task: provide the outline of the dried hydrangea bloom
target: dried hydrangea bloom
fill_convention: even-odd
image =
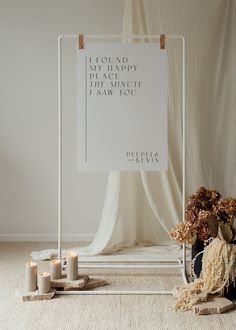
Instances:
[[[220,200],[221,196],[219,192],[215,190],[206,189],[205,187],[201,187],[201,188],[197,190],[197,192],[189,197],[187,205],[187,210],[192,210],[198,213],[201,210],[211,210],[216,203]]]
[[[229,222],[236,217],[236,198],[227,198],[221,199],[221,196],[219,192],[215,190],[206,189],[205,187],[201,187],[197,192],[189,197],[187,204],[185,216],[185,223],[178,225],[174,227],[171,233],[171,237],[175,239],[180,243],[187,242],[192,242],[195,236],[196,236],[203,241],[208,239],[210,235],[210,232],[208,228],[208,221],[209,217],[214,217],[218,220],[224,222]]]
[[[192,244],[194,239],[194,234],[193,227],[191,223],[185,222],[186,223],[177,224],[172,230],[170,234],[170,237],[174,239],[180,243],[188,242],[188,243]]]
[[[226,198],[222,199],[215,205],[213,209],[213,213],[217,218],[219,220],[225,222],[229,222],[234,218],[236,217],[236,198],[233,198],[229,197],[231,198]]]
[[[208,227],[208,225],[207,221],[210,216],[212,216],[212,212],[211,211],[207,211],[203,210],[199,212],[198,215],[195,225],[196,233],[199,239],[203,241],[208,239],[208,238],[210,234]]]
[[[189,197],[186,209],[185,221],[191,223],[194,227],[194,232],[201,240],[205,240],[208,238],[209,234],[207,222],[207,218],[212,215],[213,209],[218,202],[220,200],[221,196],[219,192],[215,190],[206,189],[205,187],[201,187],[197,192]]]

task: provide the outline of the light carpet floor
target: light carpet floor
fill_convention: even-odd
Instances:
[[[1,282],[0,299],[0,330],[7,330],[48,330],[72,330],[76,329],[97,330],[117,329],[121,330],[130,329],[190,330],[209,329],[236,329],[236,309],[220,315],[200,316],[195,315],[191,312],[182,313],[171,310],[174,299],[170,296],[102,296],[58,296],[50,301],[24,302],[15,294],[15,289],[21,289],[23,285],[24,273],[24,265],[28,260],[32,251],[48,248],[55,248],[57,244],[48,242],[44,243],[18,242],[0,242],[0,278]],[[179,271],[175,270],[90,270],[86,273],[97,277],[100,276],[112,283],[107,289],[170,289],[182,281]],[[39,271],[48,270],[48,262],[39,262]],[[63,248],[69,248],[73,243],[64,243]]]

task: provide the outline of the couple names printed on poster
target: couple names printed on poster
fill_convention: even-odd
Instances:
[[[168,170],[167,115],[167,59],[166,50],[160,49],[159,44],[111,44],[91,43],[87,42],[84,49],[77,49],[77,126],[78,130],[77,137],[77,166],[79,171],[103,171],[116,170],[120,171],[159,170]]]

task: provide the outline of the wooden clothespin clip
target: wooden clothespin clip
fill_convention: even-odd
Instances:
[[[160,49],[165,49],[165,34],[161,34],[160,37]]]
[[[84,35],[83,34],[79,34],[78,39],[78,48],[80,49],[84,49]]]

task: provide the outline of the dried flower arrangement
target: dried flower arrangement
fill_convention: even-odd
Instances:
[[[211,235],[209,220],[216,221],[220,223],[230,223],[236,216],[236,198],[222,198],[219,192],[215,190],[206,189],[205,187],[201,187],[197,192],[189,197],[186,209],[185,222],[177,225],[173,228],[170,234],[171,238],[175,239],[180,243],[187,242],[192,244],[197,236],[202,242],[206,240],[213,235]]]
[[[171,233],[171,237],[182,243],[186,241],[192,243],[195,236],[204,241],[208,239],[209,244],[203,249],[202,270],[200,278],[195,279],[193,283],[184,284],[174,289],[173,294],[177,299],[174,305],[174,309],[184,311],[192,308],[197,302],[207,300],[208,296],[216,293],[223,296],[225,288],[229,288],[230,285],[235,284],[236,274],[236,198],[226,198],[222,199],[219,192],[201,187],[196,194],[190,196],[186,210],[186,223],[175,226]]]
[[[210,244],[204,248],[202,264],[203,265],[201,275],[199,279],[195,279],[194,283],[183,284],[174,289],[174,295],[177,299],[173,307],[176,310],[180,310],[184,311],[192,308],[197,303],[200,301],[206,301],[209,295],[218,293],[221,297],[224,293],[224,289],[229,287],[233,283],[235,286],[236,268],[236,244],[234,244],[236,241],[236,219],[234,219],[229,223],[220,222],[216,219],[210,218],[208,220],[209,230],[212,236]]]

